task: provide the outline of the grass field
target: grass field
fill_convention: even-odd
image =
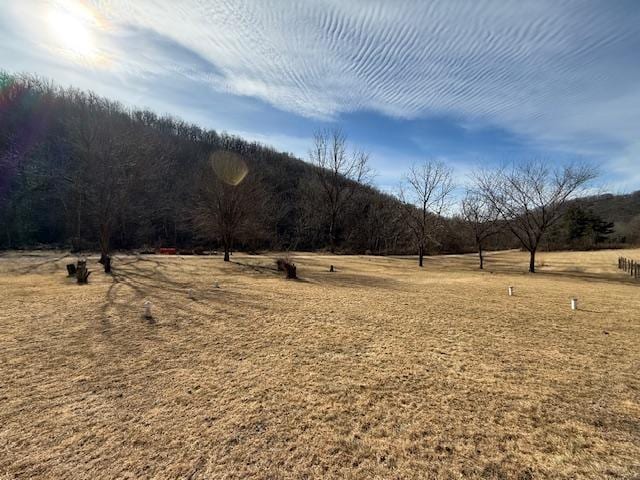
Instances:
[[[422,478],[561,479],[640,478],[640,282],[634,282],[616,269],[617,250],[589,253],[541,253],[539,273],[526,275],[527,255],[515,251],[490,254],[485,272],[478,272],[472,256],[429,257],[421,271],[413,258],[295,255],[301,281],[286,281],[273,268],[273,257],[238,255],[227,265],[218,257],[115,256],[113,277],[103,274],[92,257],[90,285],[78,286],[64,275],[69,258],[62,253],[4,253],[0,261],[0,479],[234,478]],[[154,321],[141,317],[145,298],[153,303]],[[570,311],[570,297],[578,297],[580,311]],[[640,261],[640,249],[623,253]],[[515,297],[507,296],[507,286],[515,286]]]

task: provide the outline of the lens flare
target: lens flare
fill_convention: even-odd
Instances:
[[[236,186],[241,183],[249,172],[249,168],[243,159],[238,155],[234,153],[226,151],[219,151],[211,154],[210,159],[213,168],[219,179],[231,186]]]

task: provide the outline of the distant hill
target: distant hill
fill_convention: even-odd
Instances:
[[[596,214],[608,221],[612,221],[616,224],[627,224],[640,215],[640,190],[632,193],[619,195],[607,194],[579,199],[580,203],[585,207],[591,210]]]
[[[640,190],[629,194],[606,194],[578,199],[573,204],[578,206],[582,209],[591,212],[603,220],[614,224],[613,232],[608,238],[604,245],[609,244],[620,246],[629,244],[634,245],[640,245]]]

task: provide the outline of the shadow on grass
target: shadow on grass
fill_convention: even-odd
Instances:
[[[618,275],[611,273],[593,273],[583,272],[561,271],[550,271],[538,270],[533,276],[548,277],[554,277],[578,280],[583,280],[587,282],[608,283],[616,283],[620,284],[640,286],[640,280],[624,275]]]
[[[212,285],[205,289],[189,281],[179,281],[170,275],[170,270],[177,268],[174,262],[165,263],[154,259],[137,257],[122,263],[116,261],[111,275],[113,282],[108,288],[104,304],[101,310],[102,316],[106,318],[110,311],[124,315],[132,311],[132,301],[118,301],[118,295],[123,287],[133,291],[134,302],[142,317],[143,300],[152,298],[154,303],[172,316],[217,319],[220,313],[233,315],[243,308],[249,308],[267,311],[269,306],[255,300],[256,296],[226,288],[217,288]],[[189,265],[195,275],[199,274],[197,266]],[[146,321],[152,326],[159,323]],[[189,293],[193,291],[193,299]]]
[[[427,269],[429,266],[445,270],[453,259],[456,265],[451,271],[464,271],[494,274],[525,275],[530,275],[534,278],[563,278],[573,280],[582,280],[586,282],[614,283],[640,286],[640,281],[620,272],[606,272],[602,273],[586,271],[575,266],[553,265],[554,270],[548,270],[549,266],[536,266],[536,272],[532,274],[528,271],[528,263],[524,261],[515,263],[513,259],[505,258],[504,255],[512,252],[490,252],[485,257],[485,267],[483,271],[478,268],[477,254],[472,254],[449,256],[426,257]]]
[[[257,264],[248,263],[232,260],[228,263],[236,265],[240,267],[244,270],[248,270],[252,271],[263,274],[261,273],[269,274],[275,276],[279,276],[281,272],[279,272],[275,266],[269,266]]]
[[[384,277],[373,274],[364,274],[340,272],[315,272],[309,276],[309,282],[321,286],[329,286],[341,288],[360,288],[367,289],[372,288],[386,290],[401,290],[403,285],[402,282],[390,277]]]
[[[58,270],[62,269],[62,267],[56,265],[56,263],[66,258],[72,258],[71,254],[67,252],[51,258],[47,258],[43,261],[16,268],[4,270],[4,273],[15,274],[49,273]],[[41,258],[42,255],[25,253],[16,259],[28,257],[37,258]],[[45,272],[37,272],[47,266],[56,267]],[[6,259],[11,259],[11,256]]]

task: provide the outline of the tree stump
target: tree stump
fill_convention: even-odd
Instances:
[[[287,257],[285,258],[278,258],[276,261],[276,266],[278,271],[285,271],[287,279],[297,279],[296,267],[294,263],[290,262],[289,258]]]
[[[72,263],[71,264],[67,264],[66,266],[69,278],[76,275],[76,265]]]
[[[77,284],[88,284],[88,278],[91,272],[87,268],[86,264],[86,260],[78,260],[76,271]]]
[[[334,271],[334,267],[335,266],[331,265],[330,266],[329,272],[334,272],[335,270]]]
[[[297,269],[295,264],[286,262],[285,266],[286,272],[286,278],[289,279],[297,279],[297,275],[296,271]]]

